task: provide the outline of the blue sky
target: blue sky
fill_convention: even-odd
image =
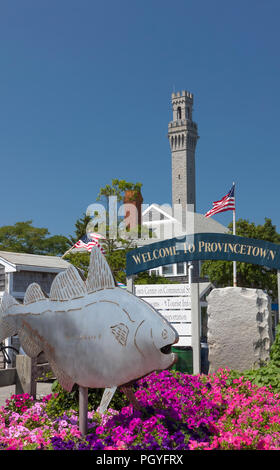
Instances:
[[[167,134],[168,123],[171,119],[171,92],[185,90],[194,93],[194,119],[198,124],[200,138],[196,154],[197,210],[203,214],[230,189],[232,181],[236,182],[237,216],[260,224],[269,216],[280,232],[280,220],[278,192],[280,167],[279,142],[280,73],[279,46],[280,41],[279,24],[280,4],[278,0],[237,0],[233,2],[222,0],[178,0],[174,2],[163,0],[104,0],[100,2],[93,0],[14,0],[0,3],[0,109],[1,209],[0,226],[31,219],[36,226],[48,227],[52,234],[72,234],[76,220],[96,198],[99,188],[117,178],[143,183],[144,203],[171,203],[171,158]],[[227,226],[233,215],[229,212],[214,217]]]

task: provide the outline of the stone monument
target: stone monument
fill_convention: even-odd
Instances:
[[[207,310],[208,316],[208,336],[209,358],[209,373],[213,373],[219,368],[227,367],[241,371],[252,368],[258,368],[265,361],[269,359],[270,348],[272,341],[271,316],[271,306],[270,297],[263,291],[259,289],[235,287],[220,288],[213,289],[207,298],[208,306]]]

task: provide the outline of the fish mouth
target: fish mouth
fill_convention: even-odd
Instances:
[[[172,346],[177,343],[178,343],[179,339],[179,337],[177,334],[176,337],[173,343],[168,344],[160,348],[160,352],[166,356],[164,357],[170,356],[171,363],[170,364],[167,369],[171,369],[174,364],[177,363],[178,359],[178,357],[176,353],[172,352]]]
[[[179,335],[177,333],[175,340],[171,343],[164,346],[160,348],[160,350],[163,354],[168,355],[172,353],[172,346],[177,343],[178,343],[179,339]]]
[[[173,344],[168,344],[161,348],[160,349],[161,352],[166,355],[171,354],[172,350],[171,351],[172,345]]]
[[[169,344],[161,348],[160,349],[161,353],[165,355],[166,356],[170,356],[170,358],[171,362],[167,368],[169,371],[173,367],[176,362],[177,364],[178,358],[177,354],[172,352],[172,347],[174,343],[171,344]]]

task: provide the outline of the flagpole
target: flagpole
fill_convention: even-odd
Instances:
[[[233,261],[233,287],[237,287],[237,283],[236,266],[236,261]],[[236,235],[236,204],[233,206],[235,207],[233,211],[233,235]],[[235,189],[234,191],[234,198],[235,196]],[[235,183],[232,184],[235,186]]]
[[[73,246],[65,252],[61,257],[61,259],[65,257],[63,256],[65,256],[75,247]]]

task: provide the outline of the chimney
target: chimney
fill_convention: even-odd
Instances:
[[[125,193],[123,202],[128,207],[125,207],[125,222],[127,230],[131,231],[141,227],[142,219],[142,206],[143,198],[140,190],[127,190]]]

